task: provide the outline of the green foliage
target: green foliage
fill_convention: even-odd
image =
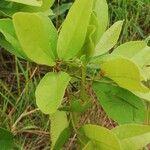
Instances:
[[[6,0],[1,2],[1,0],[0,1],[1,4],[0,9],[0,17],[12,17],[13,14],[17,12],[43,12],[48,15],[52,14],[51,13],[50,7],[53,5],[54,1],[55,0],[29,0],[31,1],[27,0],[7,0],[6,2]]]
[[[94,56],[98,56],[108,52],[110,49],[114,47],[117,42],[118,41],[121,30],[122,29],[123,21],[119,21],[115,23],[102,35],[102,36],[96,47],[96,49],[94,55]]]
[[[61,148],[67,140],[68,140],[69,136],[70,133],[68,128],[69,124],[68,122],[66,113],[62,111],[58,111],[55,113],[50,115],[51,125],[51,133],[50,131],[52,144],[51,149],[52,149],[56,150],[61,149]],[[60,122],[61,119],[61,124]]]
[[[0,33],[2,34],[0,39],[0,43],[2,47],[6,48],[9,52],[19,57],[23,58],[27,58],[25,54],[22,50],[21,46],[18,40],[17,39],[17,38],[14,27],[13,26],[12,20],[10,19],[1,19],[0,22]]]
[[[70,76],[67,73],[63,72],[56,73],[54,72],[49,72],[51,73],[47,73],[40,82],[36,90],[36,94],[35,92],[36,97],[36,101],[38,106],[41,110],[43,113],[48,114],[54,113],[56,112],[58,107],[60,106],[64,96],[65,92],[65,90],[70,80]]]
[[[51,66],[55,65],[54,59],[55,59],[53,51],[54,53],[56,50],[57,33],[53,25],[50,21],[49,18],[41,14],[21,13],[23,12],[20,13],[16,13],[13,17],[13,21],[17,36],[20,43],[23,49],[23,50],[30,59],[37,63]],[[30,28],[33,26],[35,28]]]
[[[13,148],[13,135],[8,131],[2,128],[0,128],[0,145],[2,150],[9,150]]]
[[[143,84],[142,83],[143,77],[138,66],[132,61],[129,59],[121,56],[118,56],[114,57],[109,57],[100,65],[103,72],[104,72],[105,76],[110,78],[116,82],[119,86],[125,88],[129,90],[137,91],[145,93],[149,91],[149,89]]]
[[[118,140],[116,135],[114,133],[107,129],[106,128],[95,125],[87,124],[82,127],[82,131],[85,135],[89,139],[90,143],[88,142],[84,149],[87,150],[90,148],[89,147],[93,150],[95,149],[106,150],[110,150],[110,147],[113,150],[121,150],[121,146],[119,140]],[[86,148],[87,146],[87,149]]]
[[[10,1],[14,2],[28,5],[33,6],[41,6],[42,4],[42,0],[37,0],[39,1],[35,0],[29,0],[31,1],[25,0],[8,0],[6,1]]]
[[[138,65],[143,75],[145,80],[149,79],[150,75],[150,71],[149,66],[150,62],[149,58],[150,54],[150,47],[148,46],[147,46],[146,42],[142,41],[130,41],[132,42],[128,42],[124,44],[123,44],[116,48],[112,54],[122,56],[130,59]]]
[[[126,124],[128,125],[123,125],[115,128],[113,129],[112,130],[120,140],[121,142],[121,144],[123,148],[123,150],[137,150],[142,148],[148,144],[149,144],[150,138],[150,127],[145,125],[131,124]]]
[[[145,118],[146,114],[146,107],[144,103],[141,99],[130,92],[126,90],[115,85],[107,84],[109,83],[104,83],[94,82],[93,84],[93,88],[98,98],[98,100],[110,118],[121,124],[128,123],[144,123]]]
[[[97,30],[98,40],[99,40],[105,31],[108,25],[108,8],[107,1],[105,0],[95,0],[94,9],[93,11],[96,13],[98,24]]]
[[[77,123],[80,118],[77,118],[90,107],[92,103],[87,92],[87,86],[92,91],[94,90],[97,96],[99,102],[110,117],[119,124],[130,123],[135,123],[144,124],[146,116],[146,105],[142,98],[149,99],[150,90],[147,82],[150,78],[149,62],[150,48],[144,41],[134,41],[126,43],[114,48],[119,38],[123,25],[123,21],[118,21],[107,29],[108,21],[108,8],[106,0],[76,0],[71,7],[63,23],[57,31],[52,22],[48,16],[52,13],[50,9],[55,0],[26,1],[18,0],[9,0],[1,2],[0,11],[0,16],[6,19],[0,19],[0,45],[5,48],[10,52],[18,57],[26,59],[42,65],[50,66],[51,71],[44,76],[37,87],[35,94],[37,106],[43,113],[49,115],[51,122],[51,132],[52,149],[62,149],[64,145],[71,135],[75,134],[74,138],[77,137],[84,150],[102,149],[107,150],[113,149],[116,150],[128,150],[126,149],[136,150],[141,148],[150,142],[150,131],[149,126],[131,124],[123,125],[111,130],[95,125],[84,125],[81,130],[81,135],[79,132]],[[10,138],[10,133],[1,129],[0,134]],[[90,67],[94,70],[92,75],[86,70]],[[84,136],[86,143],[82,142],[83,135]],[[74,84],[78,84],[77,92]],[[63,111],[57,110],[67,110],[68,115]],[[71,6],[66,5],[65,10]],[[0,141],[6,142],[7,138]],[[70,128],[72,128],[72,134],[70,134]],[[7,139],[12,143],[11,138]],[[109,50],[113,50],[112,54]],[[91,82],[93,85],[91,89]]]
[[[93,2],[95,0],[90,0],[87,4],[87,0],[76,0],[74,3],[74,4],[70,9],[68,14],[64,22],[63,23],[62,28],[59,35],[57,49],[58,55],[60,59],[62,59],[67,60],[76,56],[81,49],[84,43],[89,22],[91,13],[92,12]]]
[[[106,128],[95,125],[87,124],[89,125],[84,125],[82,128],[82,132],[84,132],[85,136],[88,137],[89,141],[88,141],[86,146],[82,149],[85,150],[96,149],[107,150],[111,149],[118,150],[130,150],[128,149],[135,150],[141,149],[144,147],[149,143],[150,139],[150,128],[148,125],[130,124],[122,125],[111,130],[106,129]]]

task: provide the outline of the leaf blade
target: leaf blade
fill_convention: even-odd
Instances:
[[[70,9],[66,19],[65,20],[62,26],[62,28],[59,35],[57,49],[58,55],[60,59],[67,59],[65,60],[72,58],[77,55],[77,54],[81,49],[84,43],[85,38],[86,36],[87,28],[89,23],[91,12],[92,12],[93,0],[89,0],[88,4],[86,0],[76,0]]]
[[[100,126],[89,124],[85,125],[82,128],[83,131],[86,137],[88,137],[92,142],[96,144],[97,148],[103,150],[109,150],[111,148],[113,150],[121,150],[121,146],[118,139],[117,140],[117,136],[110,130],[109,130],[106,128]]]
[[[112,85],[106,83],[94,82],[93,84],[93,88],[97,96],[98,100],[110,118],[111,118],[116,121],[120,124],[131,123],[144,123],[146,114],[146,106],[142,100],[130,92],[122,88]]]
[[[118,41],[121,30],[122,29],[123,21],[118,21],[112,25],[102,36],[96,47],[95,53],[94,56],[98,56],[103,54],[107,52],[112,48],[114,47],[114,46],[117,42]]]
[[[19,57],[27,59],[27,57],[23,51],[15,33],[15,28],[14,30],[13,24],[11,19],[0,19],[0,33],[2,33],[3,37],[1,37],[0,42],[2,47],[9,51],[11,53]]]
[[[51,130],[50,130],[52,145],[51,144],[51,149],[55,150],[60,149],[61,149],[63,145],[66,141],[68,139],[69,133],[68,134],[69,130],[65,130],[68,128],[69,124],[68,122],[66,113],[62,111],[59,111],[55,112],[56,113],[50,115],[51,124],[50,127],[51,125]],[[60,140],[61,138],[61,142]]]
[[[150,127],[146,125],[132,124],[126,124],[128,125],[123,125],[115,128],[111,130],[117,135],[117,136],[121,141],[122,145],[124,149],[125,150],[129,150],[127,149],[134,150],[140,149],[142,148],[148,144],[149,144],[150,138]]]
[[[13,148],[13,137],[12,133],[11,133],[8,131],[2,128],[0,128],[0,141],[1,149],[5,150],[9,150]]]
[[[42,0],[37,0],[39,1],[35,0],[7,0],[7,1],[19,3],[31,6],[38,6],[38,7],[42,6]]]
[[[65,90],[70,80],[70,76],[67,73],[63,72],[56,73],[52,72],[48,73],[47,73],[40,82],[39,85],[38,85],[35,93],[36,97],[36,101],[37,105],[43,113],[47,114],[51,114],[56,112],[57,108],[60,106],[61,102],[63,99],[64,93],[65,95]]]
[[[145,86],[144,85],[141,81],[142,79],[142,75],[141,75],[139,67],[133,62],[130,60],[126,58],[118,56],[114,57],[109,57],[106,59],[104,61],[100,66],[106,77],[110,78],[116,82],[119,86],[129,90],[142,92],[144,93],[149,92],[149,89]]]
[[[50,43],[52,43],[55,41],[55,45],[56,43],[55,39],[57,39],[57,33],[55,30],[53,25],[48,18],[49,17],[39,14],[32,13],[28,13],[18,12],[20,13],[16,13],[13,17],[13,21],[17,36],[23,49],[23,50],[29,58],[35,62],[40,64],[52,66],[55,65],[54,58],[55,60],[54,53],[52,53],[56,50],[53,50],[54,46]],[[30,28],[33,26],[35,28]]]
[[[108,8],[107,1],[105,0],[96,0],[94,10],[95,14],[96,12],[98,23],[98,34],[97,32],[98,36],[98,40],[99,40],[105,31],[108,25]]]

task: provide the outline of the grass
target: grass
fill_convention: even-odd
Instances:
[[[34,97],[35,88],[41,78],[48,70],[47,68],[28,63],[18,59],[6,52],[5,50],[1,49],[0,54],[0,126],[12,131],[15,137],[16,150],[49,150],[49,124],[48,117],[42,114],[37,108],[35,102],[35,95]],[[145,39],[147,38],[150,31],[150,0],[109,0],[110,24],[113,24],[115,21],[125,19],[124,29],[120,38],[119,43],[125,42],[130,40]],[[65,9],[67,9],[70,5],[66,5],[66,3],[69,3],[73,1],[61,0],[59,4],[56,2],[54,8],[56,12],[60,9],[62,9],[62,4],[65,4]],[[61,23],[65,15],[64,9],[60,14],[60,16],[56,16],[53,20],[58,27]]]

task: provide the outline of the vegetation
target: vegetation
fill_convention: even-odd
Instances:
[[[0,0],[1,4],[0,9],[0,44],[3,49],[0,54],[1,58],[0,91],[0,143],[3,149],[56,149],[104,149],[125,150],[129,149],[134,150],[145,148],[150,143],[149,110],[149,102],[150,98],[149,91],[149,63],[150,47],[148,46],[149,36],[149,0],[142,0],[130,2],[121,0],[117,1],[110,1],[108,6],[105,0],[92,0],[87,3],[87,0],[76,0],[75,2],[61,1],[59,3],[52,0],[44,1],[26,1],[12,0],[6,1]],[[5,49],[16,56],[9,56],[4,49]],[[109,21],[111,25],[108,27]],[[109,7],[110,17],[108,12]]]

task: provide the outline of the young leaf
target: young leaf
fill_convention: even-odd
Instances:
[[[38,7],[42,6],[42,0],[7,0],[7,1],[19,3],[31,6],[38,6]]]
[[[85,55],[89,57],[89,56],[93,55],[95,49],[97,38],[97,34],[98,22],[96,17],[94,13],[91,14],[90,24],[89,24],[87,32],[85,41],[82,49],[81,54],[78,55]]]
[[[129,124],[125,125],[119,126],[113,129],[112,130],[120,140],[123,148],[125,150],[136,150],[141,149],[148,144],[149,144],[150,140],[150,126],[144,125],[132,124]]]
[[[55,60],[54,53],[56,54],[57,33],[52,23],[47,16],[40,14],[32,13],[28,13],[18,12],[20,13],[16,13],[13,17],[13,21],[16,32],[17,35],[23,49],[23,50],[30,59],[37,63],[51,66],[55,65],[54,58]]]
[[[146,42],[142,41],[129,41],[131,42],[126,42],[126,43],[119,46],[114,50],[112,54],[115,55],[117,55],[129,58],[132,60],[141,67],[143,67],[145,65],[149,65],[150,63],[149,57],[150,53],[150,47],[148,46],[147,46]]]
[[[97,96],[98,100],[110,118],[111,118],[116,121],[120,124],[129,123],[144,123],[145,118],[146,114],[146,106],[144,102],[139,98],[130,92],[124,89],[110,84],[97,82],[94,82],[93,84],[93,88]]]
[[[141,79],[142,81],[142,76],[139,68],[135,63],[128,59],[120,56],[115,56],[117,57],[108,57],[100,66],[106,77],[110,78],[116,82],[119,86],[129,90],[143,92],[149,92],[149,90],[143,83],[142,85]]]
[[[3,36],[1,36],[0,43],[0,45],[11,53],[19,57],[23,58],[27,58],[24,52],[23,52],[21,47],[17,39],[13,25],[12,20],[10,19],[0,19],[0,34],[1,32]]]
[[[11,133],[8,131],[2,128],[0,128],[0,146],[1,148],[0,149],[3,150],[11,150],[13,147],[13,137],[12,133]]]
[[[127,42],[117,47],[112,53],[113,55],[117,55],[122,56],[129,58],[132,58],[143,49],[148,45],[143,41],[129,41],[131,42]]]
[[[93,149],[108,150],[121,150],[121,146],[118,139],[117,140],[117,136],[110,130],[109,130],[106,128],[100,126],[88,124],[82,127],[82,131],[85,135],[85,136],[89,138],[89,139],[92,143],[92,146],[90,142],[90,147],[93,147]]]
[[[105,0],[95,0],[94,12],[95,12],[97,17],[98,23],[98,30],[97,28],[98,32],[97,34],[98,36],[98,40],[99,40],[105,31],[107,27],[108,23],[108,8],[107,1]]]
[[[150,58],[150,47],[148,46],[147,45],[144,41],[130,41],[132,42],[128,42],[124,44],[123,44],[116,48],[112,54],[113,55],[117,55],[129,58],[134,62],[141,68],[141,72],[145,78],[145,80],[150,79],[150,68],[147,66],[150,65],[150,61],[149,56]]]
[[[36,94],[35,92],[36,97],[36,101],[37,105],[41,110],[43,113],[48,114],[55,113],[57,109],[61,104],[61,102],[63,99],[65,92],[65,90],[70,80],[70,76],[67,73],[63,72],[56,73],[54,72],[50,72],[52,73],[47,73],[40,82],[36,90]]]
[[[76,56],[81,49],[84,43],[90,18],[92,11],[93,4],[93,0],[91,0],[87,2],[87,0],[76,0],[70,9],[68,14],[62,26],[62,28],[59,35],[57,49],[58,54],[59,58],[67,60],[68,59],[70,59]]]
[[[69,124],[68,122],[66,113],[62,111],[58,111],[55,113],[50,115],[51,125],[50,123],[51,129],[50,131],[52,144],[51,147],[51,149],[56,150],[61,149],[63,145],[69,137],[69,130],[68,128]]]
[[[102,35],[102,36],[96,47],[96,49],[94,55],[94,56],[98,56],[103,54],[107,52],[112,48],[114,47],[117,42],[118,41],[121,30],[122,29],[123,21],[119,21],[115,23]]]

